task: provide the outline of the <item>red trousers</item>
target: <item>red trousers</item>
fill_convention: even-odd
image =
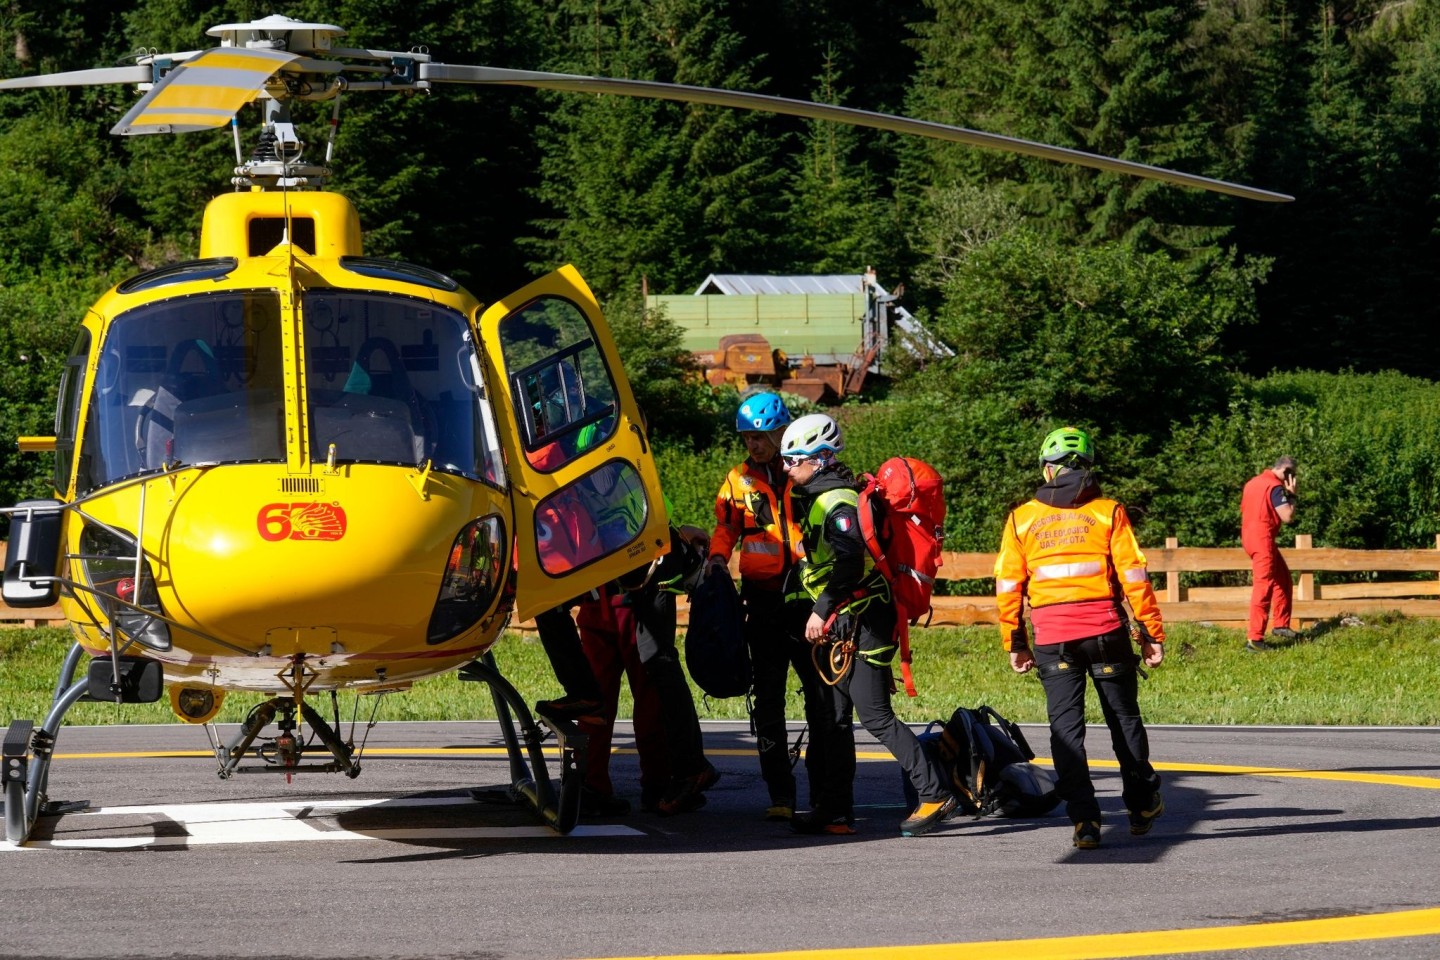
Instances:
[[[1248,629],[1248,639],[1253,640],[1264,639],[1267,621],[1273,613],[1273,628],[1290,628],[1293,587],[1290,571],[1278,548],[1272,543],[1266,548],[1249,552],[1252,563],[1253,579]]]
[[[600,599],[586,598],[580,605],[577,618],[581,643],[601,690],[603,725],[581,723],[581,730],[590,736],[584,784],[592,790],[607,797],[615,794],[609,773],[614,723],[618,710],[621,677],[627,676],[633,700],[632,718],[639,761],[642,793],[653,793],[658,797],[670,783],[670,771],[658,694],[650,681],[638,651],[633,610],[623,602],[625,596],[602,588]]]

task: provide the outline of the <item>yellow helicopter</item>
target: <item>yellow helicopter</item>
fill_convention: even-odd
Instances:
[[[513,794],[561,832],[576,825],[582,738],[563,718],[535,717],[488,654],[511,615],[526,618],[656,561],[670,543],[657,471],[623,366],[595,298],[573,267],[565,267],[488,306],[436,269],[364,255],[357,212],[345,197],[325,190],[342,97],[364,91],[418,91],[449,83],[503,85],[699,102],[857,124],[1042,157],[1260,200],[1289,200],[1285,195],[1126,161],[912,119],[744,92],[434,62],[428,54],[343,47],[341,27],[274,16],[210,29],[220,46],[195,53],[142,55],[134,65],[2,81],[0,89],[131,83],[146,92],[111,132],[130,136],[232,128],[237,152],[233,189],[211,201],[205,213],[197,258],[131,276],[86,312],[59,386],[54,436],[19,438],[21,450],[55,453],[54,497],[13,506],[2,593],[10,606],[62,606],[75,638],[44,720],[11,722],[2,748],[7,840],[22,844],[39,817],[68,809],[47,797],[51,755],[66,712],[77,701],[151,702],[166,694],[180,719],[206,726],[223,777],[250,761],[286,774],[316,768],[357,776],[362,751],[310,703],[320,695],[386,693],[458,667],[490,686],[510,757]],[[331,103],[331,134],[322,163],[308,161],[290,113],[300,100]],[[229,689],[268,693],[226,744],[210,725]],[[236,115],[253,102],[261,109],[261,131],[249,157],[242,155]],[[550,781],[540,743],[553,735],[563,750],[558,788]]]

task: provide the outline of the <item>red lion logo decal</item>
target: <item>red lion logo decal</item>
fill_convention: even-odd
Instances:
[[[257,526],[260,536],[267,541],[276,542],[287,539],[332,541],[341,539],[345,533],[347,525],[346,513],[338,503],[274,503],[263,506],[257,516]]]

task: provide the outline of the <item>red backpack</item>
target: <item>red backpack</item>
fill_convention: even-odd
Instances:
[[[884,462],[874,476],[866,473],[857,508],[861,533],[878,569],[889,584],[897,612],[896,632],[906,693],[912,697],[917,695],[911,671],[908,628],[924,617],[928,625],[935,577],[941,562],[944,517],[946,512],[942,478],[932,466],[916,458],[894,457]],[[882,503],[878,511],[874,503],[877,499]]]

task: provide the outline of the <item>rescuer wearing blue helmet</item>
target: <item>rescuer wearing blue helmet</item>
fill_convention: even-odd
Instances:
[[[710,575],[725,575],[731,555],[738,547],[743,630],[752,663],[753,687],[753,720],[762,775],[769,792],[766,819],[788,822],[796,809],[797,785],[790,756],[785,711],[787,677],[791,664],[799,675],[808,716],[820,702],[819,679],[800,631],[799,611],[788,617],[783,586],[799,559],[799,537],[778,452],[779,440],[792,418],[782,398],[774,392],[757,392],[744,398],[737,409],[736,426],[746,447],[747,459],[732,469],[717,493],[715,504],[716,525],[710,544]]]

